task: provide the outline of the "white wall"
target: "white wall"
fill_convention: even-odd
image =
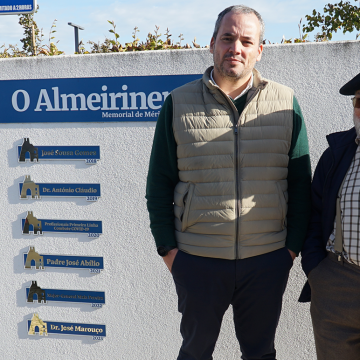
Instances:
[[[175,359],[181,342],[175,288],[170,275],[156,252],[151,234],[144,196],[147,170],[155,122],[128,123],[80,123],[0,124],[1,141],[0,150],[3,195],[0,199],[2,214],[0,229],[2,244],[3,291],[0,296],[3,306],[0,345],[3,359],[81,359],[166,360]],[[303,111],[308,131],[313,168],[326,145],[325,134],[350,128],[352,120],[350,99],[339,95],[338,89],[360,71],[359,41],[281,45],[266,45],[263,58],[257,67],[263,76],[292,87]],[[160,51],[151,52],[0,60],[0,80],[87,77],[131,76],[202,73],[213,62],[209,50],[194,50]],[[276,340],[279,360],[311,360],[316,359],[308,304],[299,304],[297,300],[305,279],[297,259],[291,272]],[[94,166],[87,166],[82,161],[39,164],[18,164],[15,150],[25,136],[35,145],[101,145],[101,162]],[[37,182],[101,182],[103,196],[98,202],[90,204],[83,200],[20,200],[17,191],[18,184],[27,173]],[[25,236],[21,234],[20,219],[31,209],[37,218],[60,219],[90,219],[103,221],[103,234],[99,239],[89,240],[83,235]],[[42,253],[104,256],[105,268],[102,274],[92,275],[85,270],[24,270],[21,256],[31,244],[37,250]],[[106,290],[106,305],[101,309],[94,310],[88,305],[26,304],[24,288],[36,279],[42,288],[86,290]],[[46,337],[27,335],[26,322],[37,311],[43,320],[107,324],[107,338],[100,343],[84,337],[50,335]],[[216,360],[240,359],[240,353],[234,333],[230,310],[225,317],[214,356]]]

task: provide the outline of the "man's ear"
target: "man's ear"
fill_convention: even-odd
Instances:
[[[259,47],[258,51],[258,55],[256,59],[256,61],[260,61],[262,56],[263,49],[263,45],[262,43]]]
[[[214,37],[212,37],[210,43],[210,53],[213,53],[215,40]]]

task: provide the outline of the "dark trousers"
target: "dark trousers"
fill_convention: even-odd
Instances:
[[[230,304],[232,305],[236,335],[239,342],[243,360],[276,359],[276,352],[274,346],[275,333],[281,311],[282,297],[287,283],[289,271],[293,262],[291,257],[286,247],[281,249],[267,254],[240,260],[227,260],[195,256],[179,251],[173,263],[172,272],[178,296],[178,307],[182,317],[180,330],[184,339],[177,360],[213,360],[212,354],[219,334],[223,316]]]
[[[317,356],[318,360],[360,360],[360,267],[346,262],[338,261],[335,254],[329,253],[327,257],[315,268],[310,272],[308,280],[311,287],[311,313],[313,325]]]

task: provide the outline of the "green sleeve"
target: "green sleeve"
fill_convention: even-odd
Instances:
[[[161,110],[157,121],[150,160],[147,182],[146,192],[147,206],[150,218],[150,227],[157,246],[178,246],[175,237],[174,219],[173,202],[175,185],[179,182],[176,151],[177,147],[174,136],[172,127],[173,107],[171,94],[166,99]]]
[[[289,153],[288,176],[288,201],[287,224],[287,233],[286,246],[297,254],[301,251],[303,243],[305,239],[310,214],[311,204],[310,192],[311,178],[311,168],[307,135],[305,124],[299,105],[295,97],[293,98],[293,129],[291,145]]]

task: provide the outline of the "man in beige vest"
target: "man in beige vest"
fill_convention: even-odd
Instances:
[[[302,267],[308,278],[301,295],[299,301],[304,302],[311,301],[311,314],[313,325],[317,356],[318,360],[360,360],[360,215],[360,73],[340,88],[340,94],[352,97],[354,127],[349,130],[331,134],[327,136],[329,146],[323,154],[316,168],[312,185],[312,213],[308,232],[302,252]]]
[[[179,300],[179,310],[182,314],[181,331],[183,341],[177,360],[211,360],[224,313],[231,303],[233,308],[235,329],[244,360],[275,359],[274,337],[281,309],[282,298],[293,261],[301,249],[306,232],[310,202],[310,184],[311,174],[306,131],[300,108],[291,89],[264,78],[253,67],[261,58],[263,47],[264,24],[259,12],[244,6],[232,6],[221,12],[218,17],[210,46],[215,65],[206,70],[202,78],[176,89],[167,97],[158,119],[150,162],[147,186],[147,198],[152,230],[159,254],[173,275]]]

